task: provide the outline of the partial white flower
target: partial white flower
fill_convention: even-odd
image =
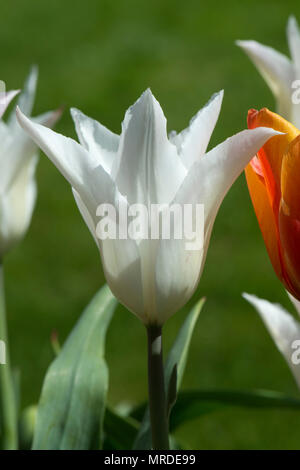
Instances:
[[[148,89],[126,113],[120,136],[111,132],[105,127],[74,108],[72,114],[81,145],[71,139],[58,134],[29,120],[21,111],[17,110],[18,119],[21,125],[48,156],[72,186],[76,202],[83,217],[99,247],[106,279],[112,291],[119,300],[145,323],[162,324],[188,301],[197,286],[204,263],[212,228],[219,206],[227,191],[252,157],[266,141],[277,133],[271,128],[260,128],[244,131],[228,139],[205,155],[208,143],[219,114],[223,93],[218,93],[195,117],[188,128],[179,134],[172,133],[168,140],[166,125],[166,119],[158,102]],[[149,206],[153,204],[190,204],[203,203],[205,207],[204,249],[196,251],[186,251],[186,239],[153,239],[136,241],[130,238],[98,240],[96,234],[96,226],[100,219],[96,215],[96,208],[102,203],[109,203],[118,208],[119,204],[129,205],[139,203]]]
[[[253,62],[269,86],[275,97],[277,104],[277,112],[300,129],[300,104],[299,99],[300,95],[299,91],[300,85],[300,34],[296,19],[292,16],[288,19],[287,32],[287,36],[291,56],[291,60],[286,56],[270,47],[261,44],[252,40],[247,40],[237,41],[236,44],[242,48]]]
[[[14,98],[20,91],[21,90],[14,90],[7,92],[3,90],[1,91],[0,92],[0,120],[10,103]]]
[[[299,388],[300,388],[300,366],[299,361],[294,358],[295,353],[300,359],[300,322],[294,319],[295,318],[279,304],[272,303],[268,301],[246,293],[242,295],[249,303],[253,305],[261,317],[276,345],[286,360],[294,376]],[[298,313],[300,316],[300,302],[292,296],[288,294]]]
[[[20,127],[16,119],[15,108],[6,122],[0,120],[0,259],[23,237],[29,225],[31,218],[36,198],[36,193],[35,170],[38,158],[38,151],[36,146],[26,133]],[[33,66],[25,83],[23,90],[19,96],[18,105],[26,114],[30,115],[33,107],[37,81],[37,68]],[[60,116],[60,111],[52,111],[34,118],[35,121],[49,126],[52,126]],[[9,92],[7,102],[15,96],[16,92]]]

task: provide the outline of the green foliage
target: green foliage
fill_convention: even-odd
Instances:
[[[249,391],[221,390],[186,390],[182,392],[178,392],[176,403],[170,419],[170,432],[173,433],[181,426],[187,423],[210,413],[233,408],[254,409],[265,411],[269,409],[280,410],[292,410],[300,412],[300,398],[291,397],[279,392],[260,390]],[[136,418],[141,417],[147,406],[143,404],[131,413],[135,417],[122,417],[111,409],[107,410],[105,418],[105,427],[107,448],[118,449],[130,449],[138,430],[139,423]],[[152,445],[148,440],[150,437],[148,433],[140,433],[138,439],[141,440],[135,445],[146,446]],[[177,449],[184,448],[172,435],[171,440],[172,449]]]
[[[56,450],[69,449],[75,450],[100,448],[103,438],[103,423],[108,385],[108,371],[104,356],[105,340],[107,328],[111,320],[117,302],[106,285],[95,296],[83,313],[80,319],[72,331],[60,353],[50,366],[45,379],[38,408],[37,421],[34,437],[33,448],[38,449]]]
[[[267,410],[266,409],[287,409],[300,411],[300,398],[294,398],[278,392],[268,391],[246,391],[216,390],[190,390],[179,393],[177,399],[175,408],[171,416],[170,425],[170,430],[173,431],[178,427],[188,421],[196,419],[208,413],[231,407],[237,407]]]
[[[5,80],[8,89],[20,88],[32,62],[39,64],[40,76],[34,114],[65,104],[66,110],[55,130],[75,138],[74,128],[68,109],[74,105],[118,133],[126,109],[148,85],[162,105],[168,119],[168,130],[181,130],[215,91],[225,88],[224,104],[209,147],[245,128],[248,108],[267,106],[274,111],[274,101],[268,88],[249,60],[234,44],[235,39],[254,39],[287,53],[285,30],[287,18],[292,12],[300,21],[300,4],[294,0],[271,2],[254,0],[250,3],[233,0],[215,3],[174,0],[143,2],[139,0],[90,0],[83,6],[81,2],[55,0],[46,2],[16,0],[0,4],[2,20],[0,31],[1,79]],[[270,388],[290,394],[297,392],[290,372],[257,316],[241,298],[240,293],[245,290],[289,307],[289,303],[268,259],[244,180],[242,175],[224,201],[216,221],[204,271],[195,299],[205,294],[208,300],[190,352],[191,367],[187,368],[183,385],[189,389],[237,389]],[[45,156],[41,155],[38,170],[38,200],[30,229],[23,242],[7,258],[6,268],[8,315],[12,361],[22,372],[22,408],[37,401],[46,369],[53,357],[49,339],[52,330],[56,328],[62,343],[76,321],[76,316],[104,280],[96,247],[78,211],[68,184]],[[221,410],[202,420],[195,420],[182,430],[190,448],[299,448],[300,432],[298,413],[269,410],[263,413],[254,409],[242,410],[232,407],[225,416]],[[125,398],[137,403],[146,400],[145,340],[140,323],[120,306],[118,321],[112,321],[106,355],[110,366],[109,403],[116,404]],[[164,330],[164,343],[169,346],[189,307],[169,320]]]

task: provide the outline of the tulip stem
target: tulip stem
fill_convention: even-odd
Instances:
[[[161,326],[151,325],[147,327],[148,341],[148,379],[149,401],[152,439],[152,448],[155,450],[169,450],[169,432],[168,419],[164,378],[164,373],[162,351],[162,330]]]
[[[3,265],[0,263],[0,337],[3,355],[5,360],[5,364],[0,364],[0,412],[1,434],[1,442],[3,450],[13,450],[17,449],[17,444],[18,440],[17,433],[17,412],[16,407],[15,392],[13,384],[13,379],[10,366],[10,362],[8,348],[8,341],[6,315],[5,303],[4,286]]]

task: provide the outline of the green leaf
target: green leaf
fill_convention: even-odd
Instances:
[[[173,369],[173,371],[171,375],[169,384],[168,388],[167,401],[167,413],[169,419],[170,415],[170,414],[173,407],[176,401],[177,397],[177,365],[175,365]]]
[[[191,310],[182,326],[176,339],[167,357],[165,365],[165,382],[166,390],[168,390],[169,385],[172,375],[175,365],[177,369],[177,391],[181,384],[183,377],[186,365],[190,344],[192,337],[193,332],[200,313],[206,299],[204,298],[198,301]]]
[[[195,419],[208,413],[222,409],[227,406],[241,407],[261,409],[274,408],[279,409],[298,409],[300,412],[300,399],[287,396],[279,392],[259,390],[255,391],[205,390],[193,390],[189,391],[184,391],[178,394],[177,400],[170,421],[170,430],[173,431],[187,421]]]
[[[122,450],[127,450],[132,448],[135,439],[139,428],[139,423],[134,419],[130,417],[126,417],[122,416],[112,409],[107,406],[106,410],[104,422],[105,440],[104,447],[106,448]]]
[[[174,369],[176,370],[177,384],[177,390],[179,389],[183,376],[186,364],[190,344],[194,328],[205,300],[204,298],[197,302],[188,315],[180,330],[178,335],[169,353],[164,367],[165,375],[165,388],[167,397],[172,397],[173,403],[176,396],[174,390],[174,384],[172,384],[172,377],[174,380]],[[144,450],[151,449],[151,432],[149,407],[147,407],[140,427],[139,432],[134,444],[134,450]]]
[[[108,385],[108,369],[104,357],[105,342],[106,332],[116,306],[117,302],[107,286],[103,286],[94,297],[85,310],[69,336],[60,353],[50,366],[46,375],[38,408],[37,421],[34,438],[33,449],[92,449],[100,447],[103,439],[103,423]]]

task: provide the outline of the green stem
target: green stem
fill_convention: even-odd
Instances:
[[[3,449],[8,450],[13,450],[17,449],[18,442],[17,431],[17,412],[16,407],[15,392],[13,384],[13,380],[10,366],[10,362],[8,348],[8,341],[6,317],[5,303],[4,286],[3,265],[0,263],[0,340],[4,341],[5,347],[5,354],[6,364],[0,364],[0,413],[1,423],[2,445]]]
[[[152,440],[152,448],[155,450],[169,450],[169,437],[168,420],[166,402],[166,396],[164,382],[164,374],[162,354],[162,331],[161,327],[153,325],[147,326],[148,342],[148,378],[149,400]]]

